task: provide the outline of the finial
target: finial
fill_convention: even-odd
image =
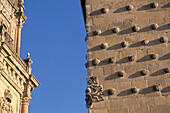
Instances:
[[[28,58],[24,59],[24,61],[29,68],[30,66],[33,62],[30,57],[30,53],[27,53],[27,57]]]
[[[30,58],[30,53],[28,51],[27,56],[27,58]]]

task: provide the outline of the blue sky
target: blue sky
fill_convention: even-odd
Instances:
[[[32,65],[33,70],[32,73],[40,82],[42,84],[32,92],[32,98],[29,109],[29,113],[87,113],[87,110],[85,106],[85,95],[84,91],[86,87],[86,78],[87,74],[86,69],[84,65],[86,61],[85,57],[86,55],[86,44],[84,40],[86,34],[85,31],[83,16],[81,11],[80,0],[26,0],[24,6],[25,4],[25,13],[28,18],[22,30],[21,53],[21,57],[23,60],[26,56],[27,52],[30,52],[31,57],[34,62]]]

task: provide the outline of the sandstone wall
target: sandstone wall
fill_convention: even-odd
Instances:
[[[87,43],[87,62],[86,66],[88,71],[88,80],[86,95],[87,107],[89,107],[89,113],[170,113],[170,50],[170,0],[89,0],[83,1],[82,5],[85,5],[84,9],[84,15],[87,33],[86,41]],[[100,87],[102,87],[102,91],[99,91]],[[96,88],[98,92],[95,92]]]

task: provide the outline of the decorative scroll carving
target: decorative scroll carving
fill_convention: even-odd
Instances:
[[[7,101],[11,103],[12,101],[13,96],[12,95],[10,91],[11,90],[6,89],[4,93],[4,96]]]
[[[13,113],[13,110],[11,104],[12,99],[12,95],[10,91],[11,90],[5,90],[4,95],[4,97],[1,97],[0,100],[0,113]]]
[[[93,102],[98,102],[103,100],[102,93],[102,88],[99,84],[98,86],[97,77],[90,76],[92,77],[88,77],[87,80],[87,88],[85,92],[86,92],[86,97],[85,102],[86,100],[86,107],[89,108],[90,108]]]

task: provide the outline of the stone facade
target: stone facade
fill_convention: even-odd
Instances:
[[[31,99],[31,91],[36,87],[40,84],[39,83],[35,77],[31,74],[31,66],[32,60],[30,59],[30,55],[28,54],[26,59],[22,60],[19,55],[20,55],[20,49],[21,33],[22,25],[25,21],[27,18],[24,13],[24,5],[23,7],[24,0],[0,0],[0,113],[28,113],[28,109],[29,103]]]
[[[82,10],[85,22],[85,25],[87,33],[85,40],[87,44],[87,55],[86,57],[87,61],[86,65],[88,73],[86,95],[86,106],[89,110],[89,113],[170,113],[170,1],[168,0],[81,0]]]

